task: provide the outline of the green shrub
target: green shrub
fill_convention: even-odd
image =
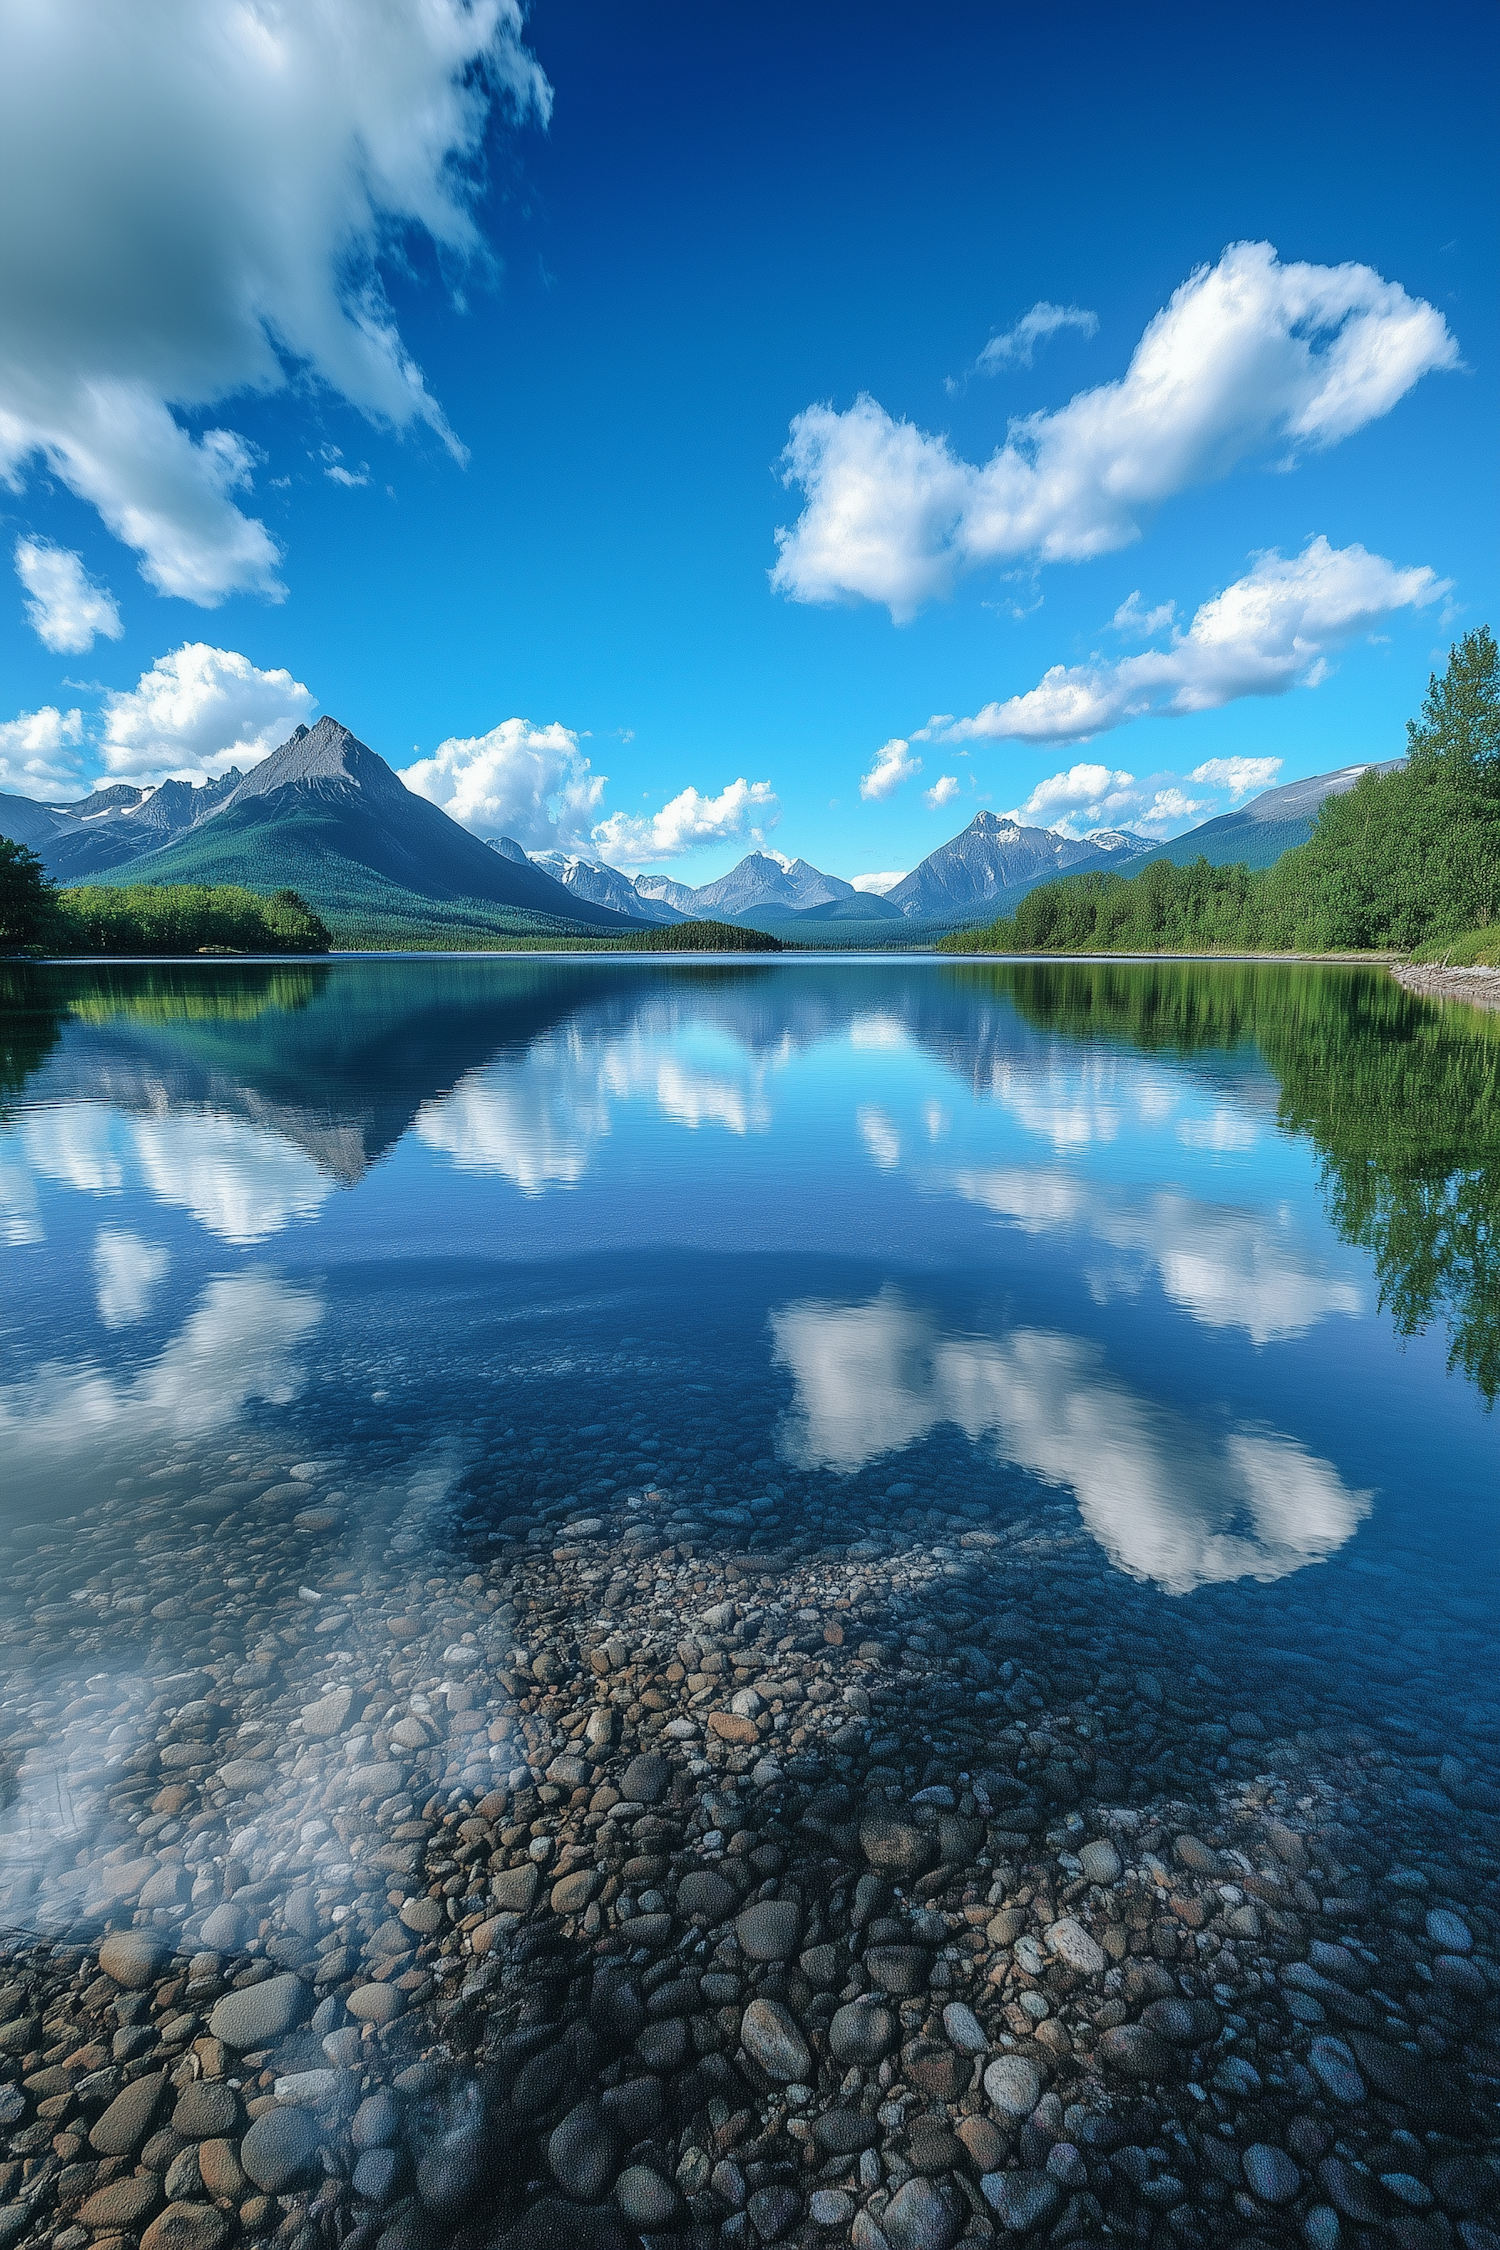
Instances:
[[[144,885],[128,886],[99,885],[69,889],[56,897],[49,941],[57,953],[116,955],[216,952],[243,953],[320,953],[329,950],[330,933],[297,892],[285,888],[265,897],[238,886]]]

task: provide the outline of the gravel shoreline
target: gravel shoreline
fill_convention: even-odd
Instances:
[[[640,1484],[534,1507],[465,1548],[433,1537],[442,1504],[393,1457],[383,1482],[241,1439],[240,1451],[136,1481],[67,1526],[14,1528],[3,1540],[0,1886],[0,2245],[217,2250],[234,2243],[422,2250],[843,2243],[865,2250],[946,2250],[963,2241],[1396,2244],[1399,2250],[1499,2250],[1500,1918],[1491,1707],[1475,1705],[1479,1751],[1413,1726],[1411,1758],[1357,1718],[1358,1692],[1311,1727],[1294,1653],[1266,1651],[1263,1695],[1242,1709],[1162,1605],[1145,1609],[1079,1533],[1071,1503],[1004,1530],[954,1506],[916,1521],[907,1484],[872,1502],[850,1546],[774,1485],[741,1503]]]
[[[1481,967],[1452,968],[1444,966],[1408,964],[1392,968],[1391,973],[1405,988],[1426,997],[1459,999],[1489,1009],[1500,1009],[1500,969]]]

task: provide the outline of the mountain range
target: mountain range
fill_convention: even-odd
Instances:
[[[1358,764],[1277,788],[1163,845],[1126,830],[1101,830],[1077,839],[985,810],[881,895],[774,851],[754,849],[723,877],[696,887],[654,873],[634,876],[579,854],[530,853],[512,837],[483,840],[407,788],[386,761],[330,716],[303,727],[246,775],[234,770],[196,787],[172,780],[150,790],[114,783],[76,802],[52,804],[0,793],[0,832],[34,849],[57,881],[235,882],[260,890],[297,889],[347,944],[398,945],[445,933],[458,944],[504,933],[608,934],[703,918],[745,923],[785,938],[838,943],[902,925],[913,937],[1010,912],[1029,889],[1062,875],[1107,869],[1128,874],[1158,858],[1186,864],[1199,856],[1261,868],[1307,837],[1322,800],[1352,788],[1368,767]]]

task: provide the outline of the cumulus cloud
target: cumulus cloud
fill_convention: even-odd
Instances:
[[[1170,600],[1149,610],[1143,608],[1138,588],[1117,609],[1111,621],[1113,626],[1125,639],[1150,640],[1174,624],[1176,604]]]
[[[773,586],[791,598],[812,603],[861,598],[884,603],[898,623],[949,590],[963,571],[995,560],[1079,561],[1122,547],[1139,536],[1143,518],[1172,495],[1227,474],[1243,459],[1329,447],[1388,412],[1426,372],[1457,365],[1458,349],[1439,311],[1363,265],[1281,264],[1271,244],[1232,245],[1214,267],[1197,269],[1147,327],[1122,378],[1076,395],[1065,407],[1013,421],[1003,445],[980,467],[957,456],[946,439],[894,418],[868,394],[843,413],[819,403],[796,417],[783,459],[786,483],[800,487],[807,501],[794,527],[778,530]]]
[[[82,711],[76,708],[65,713],[53,706],[48,706],[0,723],[0,790],[36,799],[50,799],[71,793],[79,784],[84,733]]]
[[[652,815],[613,814],[592,829],[592,841],[601,856],[617,864],[640,865],[679,857],[703,845],[736,838],[748,831],[758,841],[764,826],[772,825],[779,816],[778,801],[768,781],[749,783],[742,776],[724,787],[717,797],[707,797],[690,785]]]
[[[854,891],[883,896],[903,880],[908,870],[891,871],[872,871],[854,875],[849,878]]]
[[[522,43],[519,0],[257,0],[168,0],[127,12],[100,0],[57,0],[11,12],[0,98],[0,289],[8,310],[0,350],[0,472],[16,487],[37,457],[139,555],[142,574],[158,590],[212,606],[237,589],[279,595],[276,542],[238,503],[256,464],[252,447],[232,430],[200,426],[205,415],[238,392],[268,392],[309,376],[386,428],[425,423],[457,450],[440,408],[403,343],[377,264],[403,231],[420,230],[453,259],[481,253],[471,194],[491,106],[547,116],[551,90]]]
[[[1061,306],[1042,300],[1037,303],[1007,331],[991,338],[979,355],[977,365],[981,372],[992,373],[1009,364],[1033,365],[1035,348],[1061,330],[1074,330],[1091,339],[1098,331],[1098,316],[1092,311],[1076,306]]]
[[[931,809],[941,809],[960,793],[960,783],[955,775],[942,775],[934,785],[923,793],[925,802]]]
[[[922,762],[920,756],[908,756],[909,744],[905,738],[892,738],[879,749],[869,772],[859,781],[860,798],[870,801],[882,799],[888,796],[905,781],[920,773]]]
[[[1274,782],[1284,761],[1278,757],[1254,757],[1235,756],[1205,761],[1190,772],[1188,780],[1224,789],[1234,804],[1252,793],[1268,789]]]
[[[56,653],[83,653],[91,648],[97,636],[118,640],[124,629],[112,594],[89,578],[80,555],[47,542],[22,537],[15,546],[15,570],[30,597],[25,605],[30,623],[45,647]]]
[[[594,774],[575,731],[555,722],[541,728],[518,716],[505,721],[480,737],[446,739],[433,754],[401,771],[406,786],[443,809],[451,817],[483,837],[509,836],[529,848],[586,849],[588,824],[598,808],[608,777]]]
[[[1140,798],[1133,774],[1094,763],[1080,763],[1039,783],[1013,817],[1026,822],[1055,827],[1065,820],[1101,827],[1139,808]]]
[[[271,753],[315,709],[315,697],[285,669],[261,670],[238,652],[192,642],[158,659],[132,689],[107,695],[97,753],[109,778],[144,784],[175,777],[197,782],[236,766],[245,770]]]
[[[1033,690],[986,706],[970,719],[934,719],[915,738],[955,742],[973,739],[1014,740],[1042,744],[1082,741],[1143,716],[1177,716],[1214,709],[1245,696],[1278,696],[1298,685],[1318,685],[1334,650],[1404,608],[1425,608],[1450,589],[1428,566],[1402,569],[1356,545],[1336,550],[1320,535],[1298,557],[1286,559],[1274,551],[1258,559],[1251,571],[1199,608],[1187,629],[1175,635],[1170,647],[1110,662],[1052,667]]]

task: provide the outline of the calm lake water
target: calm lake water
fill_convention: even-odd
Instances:
[[[371,1947],[409,1942],[363,1877],[305,1699],[333,1697],[367,1825],[402,1840],[452,1805],[567,1812],[570,1743],[546,1669],[507,1673],[509,1634],[583,1640],[593,1624],[676,1642],[670,1616],[739,1592],[714,1629],[795,1660],[823,1643],[807,1582],[902,1659],[922,1734],[885,1736],[868,1692],[838,1743],[896,1803],[924,1786],[992,1824],[983,1882],[1085,1793],[1126,1849],[1148,1798],[1199,1820],[1279,1817],[1326,1830],[1330,1931],[1365,1876],[1394,1866],[1396,1935],[1433,1899],[1494,1929],[1500,1715],[1496,1388],[1500,1385],[1500,1019],[1412,999],[1375,971],[1243,966],[570,958],[36,968],[6,971],[0,1157],[5,1282],[0,1389],[0,1923],[62,1936],[126,1917],[230,1976],[238,1944],[294,1963],[360,1929]],[[1386,2024],[1412,2057],[1450,2052],[1468,2021],[1419,1990]],[[789,1690],[761,1735],[813,1787],[832,1754]],[[698,1818],[710,1862],[750,1798],[749,1748]],[[1047,2016],[1039,1955],[992,2034],[1012,2048]],[[1278,2056],[1290,2034],[1266,1998],[1260,2066],[1291,2103],[1317,2090]],[[1047,1700],[1063,1732],[1011,1736],[1004,1772],[981,1773],[990,1732]],[[1216,1960],[1222,2006],[1275,1987],[1228,1937]],[[688,1706],[665,1732],[705,1790],[720,1786]],[[445,1967],[430,1943],[403,1980],[415,2008]],[[483,1653],[518,1709],[462,1688]],[[663,1728],[662,1701],[626,1711],[624,1747]],[[1323,2013],[1309,1986],[1293,2012],[1303,2045]]]

